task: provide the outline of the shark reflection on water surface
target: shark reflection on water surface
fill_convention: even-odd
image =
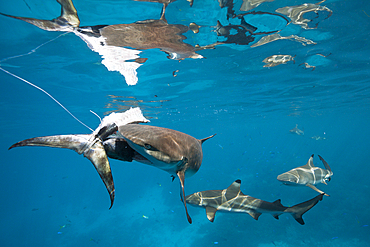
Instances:
[[[195,52],[198,49],[182,41],[187,38],[182,34],[190,30],[196,31],[193,27],[198,25],[187,26],[179,24],[168,24],[165,18],[165,10],[168,4],[174,1],[156,0],[149,1],[163,3],[163,8],[161,17],[157,20],[150,19],[129,24],[105,25],[88,26],[80,27],[80,21],[77,11],[74,6],[72,0],[56,0],[62,7],[62,12],[60,16],[52,20],[45,20],[14,16],[1,13],[2,15],[13,18],[25,21],[47,31],[57,31],[72,32],[85,41],[90,49],[100,54],[103,58],[102,63],[109,71],[116,71],[124,75],[127,85],[133,85],[137,84],[138,78],[136,70],[148,59],[139,57],[141,50],[158,48],[168,54],[168,58],[177,60],[181,60],[187,58],[204,58]]]
[[[316,29],[320,20],[331,17],[332,11],[326,7],[318,4],[305,4],[294,6],[281,7],[274,12],[268,11],[249,11],[265,2],[269,2],[273,0],[244,0],[240,9],[241,13],[236,13],[233,0],[219,0],[218,2],[221,8],[227,7],[226,21],[216,19],[207,21],[215,24],[208,27],[215,31],[203,34],[203,38],[194,42],[203,44],[193,46],[183,41],[187,38],[184,34],[190,31],[198,34],[200,26],[192,22],[187,25],[177,24],[169,24],[165,17],[166,8],[176,0],[134,0],[142,2],[154,2],[163,4],[162,12],[159,19],[149,19],[128,24],[81,26],[77,11],[74,6],[72,0],[56,0],[62,7],[62,14],[57,18],[50,20],[45,20],[2,14],[2,15],[27,22],[47,31],[55,31],[72,32],[86,42],[89,48],[102,56],[102,64],[110,71],[117,71],[123,75],[128,85],[135,85],[138,81],[137,69],[145,63],[148,58],[140,57],[142,50],[158,48],[167,54],[169,59],[180,60],[188,58],[199,59],[204,57],[196,52],[206,49],[213,49],[218,45],[227,45],[234,44],[246,46],[253,42],[249,47],[254,48],[281,39],[299,42],[303,45],[315,45],[316,42],[295,34],[288,35],[291,31],[284,32],[284,36],[280,33],[290,24],[297,25],[304,29]],[[304,15],[311,12],[318,14],[314,19]],[[217,36],[217,42],[213,42],[214,38],[215,32]],[[204,20],[209,17],[203,17],[196,22]],[[192,6],[193,2],[188,0]]]
[[[98,127],[92,134],[62,135],[38,137],[24,140],[12,145],[9,149],[16,147],[29,146],[44,146],[70,149],[82,154],[91,161],[98,172],[106,187],[109,193],[112,207],[115,196],[115,189],[111,170],[108,157],[119,160],[130,162],[135,161],[156,167],[171,174],[174,180],[176,175],[180,180],[181,192],[180,191],[181,198],[185,198],[185,192],[184,187],[185,177],[189,177],[195,174],[199,169],[201,165],[203,156],[202,147],[202,143],[213,136],[198,140],[191,136],[181,132],[166,128],[137,124],[142,123],[149,122],[142,114],[139,108],[133,108],[123,113],[113,113],[103,119],[101,123]],[[189,223],[192,223],[192,219],[188,213],[186,205],[186,201],[183,201],[187,217]]]

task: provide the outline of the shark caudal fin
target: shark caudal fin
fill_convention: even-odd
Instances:
[[[51,136],[39,137],[28,139],[22,141],[12,145],[9,149],[16,147],[29,146],[44,146],[61,148],[65,148],[73,150],[80,154],[82,154],[92,162],[94,166],[106,187],[108,191],[110,197],[111,203],[110,208],[112,207],[114,200],[115,195],[115,191],[113,179],[109,162],[103,145],[102,140],[117,130],[117,126],[114,124],[111,125],[102,127],[103,128],[98,129],[97,134],[77,135],[67,135]]]
[[[41,29],[49,31],[72,31],[74,27],[79,27],[80,21],[78,17],[77,12],[73,4],[72,0],[57,0],[57,2],[62,5],[61,14],[58,18],[51,20],[42,20],[33,18],[19,17],[0,13],[5,16],[21,20],[27,22],[40,28]]]
[[[10,147],[9,146],[9,150],[16,147],[31,146],[41,146],[61,148],[65,148],[73,150],[80,154],[84,153],[83,152],[83,148],[87,145],[87,143],[91,136],[91,134],[85,134],[83,135],[61,135],[51,136],[37,137],[24,140],[14,144]]]
[[[288,208],[284,211],[287,213],[291,213],[293,217],[296,221],[302,225],[304,225],[305,224],[302,218],[303,214],[305,213],[313,207],[320,201],[322,200],[324,193],[323,193],[307,201]]]

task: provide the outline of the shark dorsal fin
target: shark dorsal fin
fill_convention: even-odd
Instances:
[[[311,169],[313,167],[315,167],[313,163],[313,158],[314,154],[312,154],[308,161],[306,165],[302,166],[302,168]]]
[[[199,139],[200,143],[203,144],[203,142],[204,142],[209,139],[215,136],[217,134],[213,134],[215,135],[212,135],[208,137],[201,139]]]
[[[226,189],[226,191],[225,195],[228,200],[235,197],[240,193],[240,190],[241,180],[239,179],[235,181]]]
[[[281,199],[279,199],[275,201],[271,204],[275,204],[273,205],[278,206],[284,207],[281,203]]]
[[[206,209],[206,213],[207,217],[209,220],[209,221],[213,222],[215,217],[215,213],[217,212],[217,209],[213,207],[207,206]]]
[[[263,213],[256,212],[254,211],[251,211],[247,213],[254,218],[256,220],[258,220],[259,216]]]

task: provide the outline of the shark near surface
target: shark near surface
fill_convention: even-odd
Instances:
[[[181,132],[170,129],[153,126],[143,125],[139,125],[138,123],[150,122],[142,115],[140,108],[133,108],[123,113],[113,113],[103,119],[98,128],[91,134],[69,135],[62,135],[38,137],[24,140],[14,144],[10,148],[25,146],[44,146],[70,149],[82,154],[92,162],[104,183],[109,193],[112,207],[115,195],[115,189],[110,165],[107,157],[129,162],[133,160],[159,168],[169,173],[175,178],[175,174],[179,179],[181,188],[181,198],[185,198],[185,189],[184,191],[185,178],[194,175],[199,169],[202,162],[203,154],[201,145],[205,141],[213,136],[198,140],[191,136]],[[186,201],[183,200],[188,222],[192,224],[192,219],[188,213],[186,205]]]

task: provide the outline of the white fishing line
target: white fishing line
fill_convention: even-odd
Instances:
[[[8,60],[16,58],[21,57],[32,54],[32,53],[36,52],[36,50],[45,45],[49,43],[54,41],[60,37],[65,35],[69,33],[67,32],[65,33],[63,33],[56,37],[43,43],[30,51],[30,52],[18,55],[5,58],[1,60],[0,59],[0,63]]]
[[[81,121],[76,117],[65,107],[57,100],[51,95],[43,89],[28,81],[6,70],[1,67],[1,63],[0,65],[0,69],[6,73],[30,85],[41,91],[51,98],[53,100],[60,106],[69,114],[76,120],[84,126],[90,130],[93,131],[93,129],[92,129]],[[52,39],[45,42],[33,49],[27,53],[22,54],[5,58],[1,60],[0,59],[0,63],[8,60],[25,56],[30,55],[33,53],[35,53],[38,49],[47,44],[54,41],[60,37],[65,35],[69,33],[70,32],[65,32]]]
[[[51,98],[53,100],[60,106],[69,114],[76,120],[81,124],[87,128],[92,131],[95,131],[81,121],[76,117],[65,107],[57,100],[51,95],[43,89],[32,83],[10,72],[4,69],[0,66],[0,70],[1,70],[10,75],[32,86],[41,91]]]
[[[94,111],[90,110],[90,112],[94,114],[95,116],[99,118],[100,122],[102,122],[102,120],[100,116],[96,113]]]

